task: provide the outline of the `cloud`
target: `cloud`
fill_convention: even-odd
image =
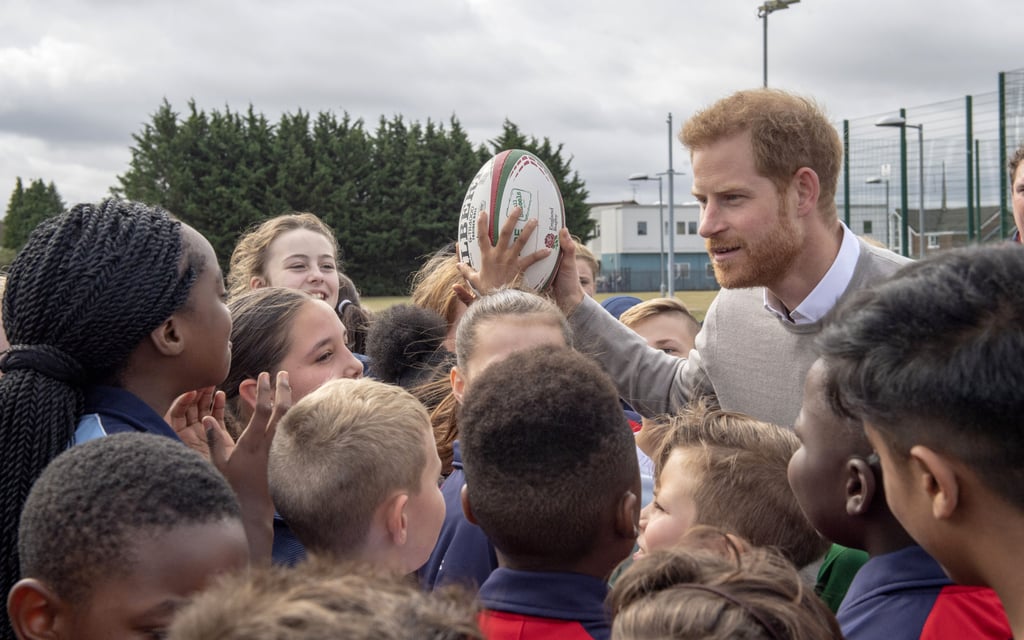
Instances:
[[[673,113],[676,129],[694,111],[733,90],[761,85],[762,27],[754,1],[708,2],[589,0],[585,2],[453,0],[367,2],[238,0],[218,1],[39,0],[8,3],[0,33],[0,189],[13,187],[14,178],[45,170],[67,199],[89,199],[106,190],[128,163],[131,139],[165,98],[180,112],[192,98],[201,109],[245,110],[250,104],[273,121],[284,111],[344,111],[373,127],[380,116],[445,122],[455,114],[476,144],[496,136],[506,116],[527,133],[562,143],[596,201],[631,198],[634,187],[624,179],[629,173],[664,171],[668,162],[667,113]],[[949,0],[859,0],[808,0],[769,17],[769,83],[817,97],[838,121],[995,90],[996,73],[1019,67],[1016,2],[999,0],[964,7]],[[686,153],[674,146],[675,168],[686,171]],[[677,200],[688,199],[689,182],[680,178]],[[653,201],[650,184],[639,186],[641,196]]]

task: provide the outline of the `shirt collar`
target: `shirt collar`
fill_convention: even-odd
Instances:
[[[860,253],[860,244],[854,233],[844,224],[840,222],[843,234],[840,250],[830,268],[809,295],[793,310],[787,316],[781,301],[764,287],[764,307],[782,321],[798,325],[816,323],[831,310],[851,282]]]
[[[498,568],[484,581],[479,590],[479,598],[484,608],[522,615],[607,624],[607,616],[604,601],[608,593],[607,583],[594,577],[576,573],[527,571]]]

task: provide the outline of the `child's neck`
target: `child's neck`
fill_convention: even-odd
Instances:
[[[973,584],[984,584],[994,590],[1002,603],[1015,638],[1024,639],[1024,574],[1012,559],[1020,553],[1021,544],[1024,539],[1024,513],[1005,501],[988,495],[975,495],[976,501],[962,518],[967,524],[962,527],[962,535],[951,541],[950,549],[957,549],[957,565],[971,572],[966,578]]]
[[[1014,638],[1024,639],[1024,575],[1019,570],[1015,570],[1015,564],[1005,562],[1010,556],[1004,556],[1002,564],[1002,574],[993,577],[988,583],[998,596],[1008,617]]]
[[[156,412],[159,416],[165,416],[174,400],[178,394],[163,388],[159,385],[152,385],[140,383],[140,380],[132,379],[121,385],[123,389],[130,392],[141,400]]]
[[[575,573],[590,576],[600,580],[606,580],[617,565],[617,563],[606,567],[607,563],[596,562],[588,556],[576,562],[567,563],[554,561],[549,557],[520,556],[510,557],[496,550],[499,566],[503,568],[522,571],[543,572]]]
[[[917,544],[900,524],[890,515],[887,522],[865,527],[864,538],[862,549],[867,552],[870,557],[874,557],[885,554],[894,552]]]

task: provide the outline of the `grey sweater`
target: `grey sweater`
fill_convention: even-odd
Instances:
[[[595,356],[614,381],[621,395],[640,413],[648,416],[677,410],[693,396],[715,395],[723,409],[742,412],[764,421],[791,428],[800,409],[805,375],[817,356],[813,344],[825,321],[799,325],[782,321],[764,308],[763,288],[723,289],[713,301],[693,350],[686,359],[675,358],[647,346],[643,339],[618,322],[588,296],[568,318],[575,332],[577,348]],[[851,282],[840,298],[839,303],[853,292],[884,279],[910,260],[889,251],[860,242],[860,254]]]

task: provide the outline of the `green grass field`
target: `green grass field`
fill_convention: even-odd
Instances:
[[[705,313],[718,291],[677,291],[675,297],[684,303],[698,320],[703,320]],[[407,303],[409,298],[405,296],[383,296],[379,297],[364,297],[360,299],[364,306],[373,311],[380,311],[397,304]],[[614,295],[631,295],[646,300],[660,296],[658,291],[652,292],[608,293],[603,293],[596,295],[599,301]]]

